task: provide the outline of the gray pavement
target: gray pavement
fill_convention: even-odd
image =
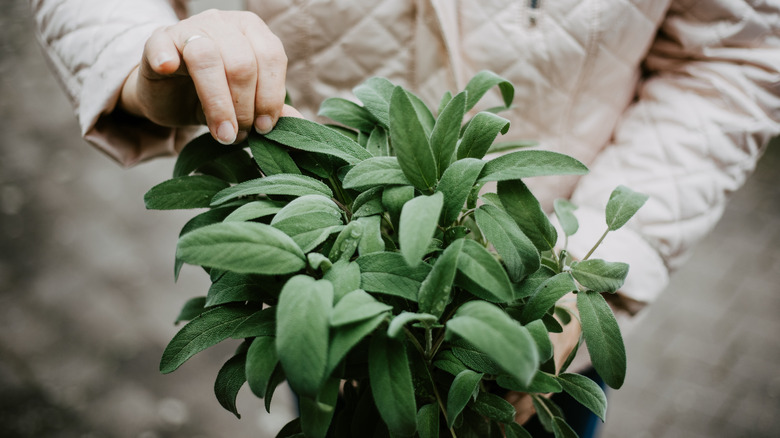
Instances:
[[[290,399],[282,393],[275,408],[283,414],[268,416],[246,389],[239,396],[240,421],[221,408],[212,395],[213,378],[233,346],[217,347],[191,360],[173,374],[163,376],[156,371],[161,351],[176,329],[171,323],[183,301],[206,290],[208,280],[197,270],[186,267],[178,284],[174,284],[171,271],[176,234],[190,214],[144,211],[142,193],[169,176],[172,160],[160,160],[125,171],[80,141],[70,107],[44,62],[32,34],[27,1],[8,0],[0,19],[0,437],[125,438],[200,437],[271,437],[288,418]],[[780,342],[780,195],[780,149],[776,146],[766,155],[754,177],[735,196],[717,230],[702,243],[684,269],[675,274],[670,290],[653,306],[627,340],[630,370],[623,390],[610,392],[610,409],[602,437],[771,437],[780,429]]]

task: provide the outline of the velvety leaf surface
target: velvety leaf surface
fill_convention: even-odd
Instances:
[[[579,292],[577,296],[577,307],[579,311],[582,325],[583,335],[594,367],[599,374],[610,387],[617,389],[621,387],[624,381],[626,370],[626,354],[623,339],[613,313],[606,301],[598,292]]]
[[[523,312],[523,321],[527,323],[534,320],[540,319],[548,310],[554,306],[556,302],[568,293],[577,290],[577,286],[570,273],[562,272],[544,281],[535,291],[528,302]]]
[[[524,233],[540,251],[553,249],[557,241],[557,232],[542,209],[539,202],[522,181],[515,180],[513,181],[500,181],[496,189],[500,200],[509,215],[513,218]]]
[[[236,398],[240,389],[246,381],[245,370],[246,352],[232,357],[221,368],[218,373],[214,386],[214,391],[217,399],[221,406],[233,414],[240,419],[240,415],[237,410],[236,402]]]
[[[510,82],[490,71],[485,70],[479,72],[470,80],[465,89],[467,93],[468,97],[466,105],[466,111],[472,109],[476,104],[485,94],[489,89],[495,86],[499,87],[505,106],[509,107],[513,101],[514,93],[514,87]]]
[[[512,285],[506,272],[502,266],[484,246],[471,239],[463,239],[463,246],[457,262],[458,271],[462,276],[458,281],[464,283],[465,288],[478,297],[488,301],[505,303],[513,301],[514,297]]]
[[[620,185],[611,194],[606,207],[606,222],[610,230],[616,230],[620,228],[642,207],[649,197],[647,195],[633,191],[627,187]]]
[[[367,111],[373,115],[378,120],[380,124],[386,128],[390,125],[390,114],[389,116],[391,97],[395,89],[395,85],[386,79],[379,77],[374,77],[367,80],[353,89],[353,93],[363,104]]]
[[[437,182],[438,170],[433,152],[429,140],[413,106],[406,92],[400,86],[393,91],[390,109],[390,139],[402,171],[415,187],[424,192],[431,192]]]
[[[369,377],[372,383],[371,390],[377,409],[393,435],[400,436],[410,436],[415,433],[417,412],[414,389],[411,374],[407,360],[407,355],[403,343],[388,337],[381,330],[372,337],[369,353]]]
[[[578,221],[573,212],[577,209],[577,206],[567,200],[558,198],[554,202],[554,210],[560,224],[566,236],[573,236],[577,231],[579,226]]]
[[[405,204],[401,212],[399,230],[399,242],[401,251],[408,266],[415,266],[421,262],[424,255],[428,252],[431,240],[434,235],[443,204],[443,194],[438,192],[432,195],[416,197]]]
[[[192,175],[179,177],[165,181],[151,188],[144,196],[144,201],[147,209],[163,210],[205,208],[209,207],[211,198],[230,184],[216,177],[205,175]]]
[[[494,247],[496,251],[500,256],[506,268],[507,273],[513,282],[520,282],[527,274],[537,271],[540,265],[540,256],[538,251],[531,240],[525,235],[517,224],[508,213],[497,207],[490,205],[482,205],[476,210],[475,215],[476,222],[483,234]]]
[[[365,160],[355,166],[348,172],[344,178],[343,184],[344,188],[360,190],[365,190],[372,187],[391,185],[409,185],[410,183],[400,166],[397,157],[374,157]]]
[[[277,202],[265,200],[260,200],[247,203],[237,208],[224,219],[225,222],[239,222],[248,221],[276,214],[282,208],[284,204]]]
[[[616,292],[624,283],[629,271],[629,264],[618,262],[609,262],[598,259],[590,259],[573,264],[571,273],[577,281],[585,287],[594,291],[601,292]]]
[[[582,175],[588,173],[588,168],[579,161],[569,156],[551,151],[537,150],[522,150],[501,155],[487,162],[479,178],[479,182],[516,180],[523,178],[553,175]]]
[[[431,270],[431,266],[423,263],[419,264],[415,267],[409,267],[401,254],[394,252],[378,252],[356,258],[356,263],[360,266],[361,278],[361,288],[368,291],[398,296],[417,302],[418,298],[418,291],[423,280],[425,280]]]
[[[474,116],[467,126],[457,150],[457,159],[470,158],[482,159],[499,133],[504,134],[508,131],[510,124],[508,120],[495,114],[487,112],[481,112]]]
[[[304,119],[293,117],[282,117],[278,121],[274,129],[264,136],[268,138],[291,148],[333,156],[345,161],[350,164],[355,164],[372,156],[362,146],[346,136],[320,124]]]
[[[322,195],[329,198],[333,196],[332,192],[328,186],[316,179],[302,175],[284,174],[278,174],[256,179],[244,182],[228,188],[221,191],[214,196],[211,201],[211,205],[215,206],[240,197],[255,195],[277,195],[300,196],[312,194]]]
[[[335,306],[331,314],[331,326],[339,326],[358,322],[392,310],[392,306],[380,302],[364,291],[359,289],[346,294]]]
[[[245,370],[246,380],[251,390],[257,397],[261,398],[265,397],[266,390],[271,379],[272,374],[278,363],[278,358],[275,345],[275,338],[272,336],[261,336],[253,339],[246,354],[246,363]]]
[[[377,120],[364,108],[351,101],[341,98],[335,97],[326,99],[322,102],[319,108],[318,115],[326,117],[338,123],[361,131],[370,133],[375,127]]]
[[[462,92],[451,99],[440,113],[432,131],[430,142],[439,171],[439,177],[447,169],[454,156],[465,111],[466,93]]]
[[[607,405],[607,398],[600,386],[588,377],[579,374],[569,373],[563,373],[558,376],[559,382],[565,391],[581,404],[589,409],[601,419],[605,420]]]
[[[437,318],[441,316],[449,300],[451,291],[455,278],[457,272],[458,262],[465,239],[459,239],[446,248],[442,254],[435,262],[430,272],[420,286],[418,295],[419,311],[423,313],[428,313],[436,316]]]
[[[470,158],[466,158],[453,163],[445,170],[437,187],[437,191],[444,194],[444,204],[440,223],[444,226],[449,226],[457,219],[466,202],[480,172],[485,163],[481,160]]]
[[[452,427],[457,417],[464,408],[477,389],[483,375],[470,370],[464,370],[456,376],[448,392],[447,399],[447,412],[448,426]]]
[[[255,161],[262,171],[265,176],[280,174],[301,174],[300,170],[286,149],[279,144],[269,139],[264,136],[251,133],[248,138],[249,146]]]

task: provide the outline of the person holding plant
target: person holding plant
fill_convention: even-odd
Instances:
[[[610,303],[626,323],[665,289],[670,273],[683,262],[690,248],[717,223],[730,194],[744,183],[771,138],[780,134],[780,5],[771,2],[758,6],[746,2],[723,0],[630,2],[622,0],[555,1],[406,0],[402,1],[247,1],[249,12],[212,10],[187,18],[183,1],[32,0],[41,42],[72,101],[85,139],[126,166],[159,156],[175,154],[193,135],[201,124],[223,145],[242,141],[251,130],[267,134],[282,116],[315,118],[318,105],[328,96],[348,97],[351,89],[370,76],[384,76],[415,91],[431,106],[447,90],[461,90],[477,70],[492,70],[515,85],[515,101],[504,115],[512,125],[507,141],[536,140],[546,149],[572,155],[592,170],[584,177],[548,177],[528,182],[548,211],[556,198],[570,198],[578,206],[579,232],[567,244],[573,258],[587,258],[587,251],[603,232],[603,210],[612,189],[620,184],[649,195],[649,201],[633,222],[605,241],[598,251],[602,258],[629,262],[632,272]],[[565,358],[579,336],[573,323],[574,332],[557,339],[556,354]],[[498,105],[501,99],[495,94],[486,106]],[[296,108],[285,105],[286,91]]]

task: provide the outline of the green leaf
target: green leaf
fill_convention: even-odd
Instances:
[[[331,378],[326,380],[325,384],[320,389],[316,397],[302,396],[299,399],[299,405],[302,431],[305,437],[314,438],[325,438],[333,416],[338,397],[340,380]]]
[[[267,176],[279,174],[301,174],[300,170],[285,148],[277,143],[261,135],[251,132],[248,137],[248,143],[254,159],[257,164],[263,173]]]
[[[485,163],[481,160],[470,158],[455,161],[445,170],[437,187],[437,191],[444,194],[444,205],[441,220],[441,224],[446,227],[451,225],[458,217],[467,199],[473,188],[477,178],[481,170]]]
[[[594,367],[606,384],[615,389],[620,388],[624,381],[626,370],[626,353],[622,337],[616,320],[609,306],[601,295],[595,292],[579,292],[577,296],[577,305],[580,315],[583,334]]]
[[[394,436],[412,436],[416,430],[416,417],[417,413],[414,388],[405,349],[403,343],[388,337],[382,331],[378,331],[372,338],[369,351],[369,376],[373,398],[380,415]]]
[[[235,339],[242,339],[256,337],[270,337],[275,336],[276,326],[276,317],[275,308],[270,307],[255,312],[234,328],[229,337]]]
[[[565,391],[581,404],[589,409],[601,419],[605,420],[607,405],[607,399],[601,387],[595,382],[589,378],[580,374],[568,373],[563,373],[558,376],[558,380]]]
[[[400,250],[409,266],[415,266],[421,262],[423,257],[429,250],[431,240],[434,235],[443,204],[443,195],[440,191],[429,196],[421,196],[414,198],[406,203],[401,212],[399,230],[399,238]]]
[[[348,354],[351,349],[367,336],[373,332],[386,318],[386,314],[379,314],[371,318],[359,321],[355,323],[340,326],[332,328],[332,334],[329,348],[326,375],[330,375],[337,367],[342,359]]]
[[[192,175],[179,177],[165,181],[151,188],[144,196],[144,201],[147,209],[165,210],[180,209],[205,208],[209,207],[211,198],[217,193],[229,186],[227,182],[212,176],[204,175]]]
[[[206,133],[189,142],[181,151],[178,155],[173,170],[173,177],[176,178],[186,176],[208,163],[223,155],[229,154],[244,147],[241,145],[222,145],[213,138],[210,133]]]
[[[562,387],[554,375],[548,374],[541,371],[537,371],[529,385],[524,383],[512,377],[504,375],[498,377],[497,382],[500,387],[513,391],[529,393],[538,393],[542,394],[551,393],[558,393],[562,391]]]
[[[546,280],[540,285],[537,288],[525,307],[522,320],[526,323],[540,319],[550,309],[554,306],[557,301],[570,292],[576,291],[578,288],[570,273],[564,272],[556,275]]]
[[[482,159],[499,133],[504,134],[508,131],[510,124],[508,120],[492,113],[486,112],[481,112],[474,116],[466,128],[460,143],[457,149],[457,159],[469,158]]]
[[[270,413],[270,408],[273,396],[275,390],[280,384],[286,380],[286,376],[280,363],[275,368],[272,374],[265,392],[264,403],[266,412]]]
[[[361,288],[367,291],[398,296],[416,302],[418,298],[418,291],[423,280],[425,280],[431,270],[431,266],[424,263],[419,264],[415,267],[409,267],[400,253],[392,252],[380,252],[361,256],[356,259],[356,263],[360,266],[361,280]]]
[[[363,161],[350,169],[344,178],[343,187],[349,189],[364,190],[374,187],[383,187],[387,185],[409,185],[410,183],[400,166],[396,157],[373,157]]]
[[[266,391],[274,370],[278,363],[278,358],[275,345],[275,338],[271,336],[260,336],[252,340],[246,355],[246,359],[245,376],[251,390],[257,397],[261,398],[265,397]]]
[[[241,222],[248,221],[276,214],[282,208],[284,204],[277,202],[265,200],[260,200],[258,201],[249,202],[236,209],[226,217],[224,219],[225,222]]]
[[[190,232],[208,225],[221,222],[234,210],[230,206],[208,210],[192,218],[185,224],[180,232],[179,237],[180,237]],[[175,256],[174,271],[174,278],[177,280],[184,261]]]
[[[525,325],[535,342],[539,351],[541,361],[544,362],[553,357],[553,346],[549,336],[549,334],[543,321],[537,319]]]
[[[470,80],[465,89],[468,94],[468,99],[466,105],[466,111],[470,111],[485,94],[488,90],[494,86],[498,86],[501,92],[504,103],[506,107],[510,106],[514,97],[514,87],[510,82],[490,71],[485,70],[479,72]]]
[[[364,108],[351,101],[342,98],[334,97],[323,100],[319,109],[318,116],[323,116],[348,127],[354,128],[360,131],[371,133],[378,121]]]
[[[521,180],[513,181],[500,181],[497,186],[497,193],[502,204],[521,229],[540,251],[552,250],[557,242],[557,232],[542,209],[539,202]]]
[[[508,140],[506,141],[496,142],[492,144],[488,151],[488,154],[506,153],[507,151],[538,146],[540,142],[533,140]]]
[[[357,215],[358,217],[365,216],[378,215],[384,213],[384,208],[381,202],[382,193],[384,188],[380,186],[376,186],[368,189],[359,194],[354,200],[351,207],[354,216]]]
[[[205,306],[210,307],[231,302],[258,301],[266,301],[265,299],[276,296],[281,288],[281,284],[268,277],[246,274],[241,274],[233,272],[228,272],[212,283],[207,294]]]
[[[404,89],[397,86],[392,95],[390,110],[390,135],[391,143],[403,172],[416,188],[424,192],[431,192],[437,182],[438,170],[431,145],[423,127],[420,123],[413,105]]]
[[[455,376],[467,368],[450,350],[445,350],[436,355],[436,359],[433,364],[435,367],[440,369]]]
[[[224,155],[222,155],[210,162],[205,164],[198,169],[198,172],[206,175],[210,175],[231,183],[239,182],[260,177],[262,176],[255,162],[246,151],[242,149],[238,149]]]
[[[334,289],[334,303],[338,303],[347,294],[360,288],[361,277],[360,269],[358,264],[354,262],[350,262],[346,260],[339,260],[328,269],[323,278],[331,282]]]
[[[507,401],[503,398],[487,392],[479,392],[473,406],[475,411],[484,417],[505,424],[512,423],[516,414],[515,408]]]
[[[534,245],[508,213],[497,207],[490,205],[482,205],[476,210],[475,215],[476,222],[483,234],[494,247],[504,263],[507,273],[513,282],[519,282],[527,275],[538,270],[540,266],[540,254]]]
[[[393,318],[388,327],[387,334],[389,337],[399,339],[402,335],[404,326],[410,322],[414,321],[418,321],[429,324],[435,323],[438,318],[433,315],[425,313],[413,313],[404,311]]]
[[[390,125],[390,114],[389,116],[391,97],[395,89],[395,85],[387,79],[379,77],[374,77],[367,80],[353,89],[353,93],[363,104],[366,110],[376,118],[382,126],[387,127]]]
[[[563,418],[557,416],[553,418],[553,431],[556,438],[578,438],[577,434],[566,422]]]
[[[235,328],[253,313],[255,309],[243,306],[224,306],[206,310],[184,326],[172,339],[164,351],[160,363],[160,372],[166,374],[174,371],[181,365],[195,354],[228,338]]]
[[[422,406],[417,413],[417,427],[419,438],[439,438],[439,408],[435,403],[431,403]]]
[[[452,287],[457,272],[458,262],[462,249],[464,245],[465,239],[458,239],[445,249],[441,256],[437,259],[429,273],[420,286],[418,294],[419,310],[422,313],[427,313],[436,316],[437,318],[441,316],[449,300]]]
[[[353,221],[348,223],[338,235],[334,243],[328,256],[331,261],[335,262],[341,260],[349,260],[354,254],[357,249],[363,233],[363,225],[361,222]]]
[[[205,309],[206,297],[194,297],[186,302],[176,319],[174,324],[178,324],[179,322],[191,320],[200,315]]]
[[[503,310],[492,304],[482,301],[470,301],[460,307],[453,318],[447,322],[447,337],[456,334],[486,354],[498,364],[505,372],[523,382],[530,383],[538,367],[539,355],[535,342],[527,330],[509,317]]]
[[[411,102],[421,126],[423,127],[426,137],[430,139],[435,123],[436,119],[428,107],[419,96],[408,90],[405,90],[408,97]]]
[[[539,270],[536,271],[527,277],[521,282],[514,285],[515,293],[516,298],[526,298],[531,296],[543,282],[556,275],[555,271],[546,266],[542,265]]]
[[[514,300],[514,295],[512,285],[506,272],[502,266],[496,259],[485,247],[473,240],[463,238],[463,246],[457,262],[457,267],[460,275],[457,282],[473,294],[487,301],[506,303]]]
[[[383,128],[377,125],[371,132],[366,145],[366,150],[374,156],[377,157],[390,155],[388,132]]]
[[[363,290],[358,289],[347,294],[334,306],[330,319],[331,325],[336,327],[361,321],[372,318],[375,316],[392,310],[392,306],[387,305],[378,301]]]
[[[496,362],[483,352],[478,350],[466,341],[462,340],[458,340],[452,343],[453,346],[451,352],[465,366],[475,371],[487,374],[495,375],[502,374],[502,369]]]
[[[355,164],[372,156],[362,146],[341,133],[322,125],[305,119],[293,117],[282,117],[278,121],[274,129],[264,136],[268,138],[291,148],[333,156],[345,161],[350,164]]]
[[[381,231],[381,225],[382,217],[378,215],[363,217],[358,217],[354,220],[362,224],[363,234],[357,248],[360,256],[378,252],[381,252],[385,250],[385,245]]]
[[[436,163],[439,170],[439,177],[441,177],[452,161],[459,137],[460,128],[462,123],[465,111],[466,93],[462,92],[453,97],[440,113],[431,134],[430,141]]]
[[[533,396],[533,405],[537,413],[538,418],[545,430],[549,433],[553,433],[553,422],[555,417],[562,417],[563,414],[560,408],[554,401],[545,397],[537,396]]]
[[[225,363],[218,372],[214,387],[214,391],[217,399],[222,407],[231,412],[240,420],[241,417],[237,410],[236,402],[236,398],[240,389],[246,381],[245,370],[246,353],[242,353],[234,356]]]
[[[447,399],[447,411],[448,427],[452,427],[457,417],[477,390],[483,374],[468,370],[464,370],[456,376],[448,392]]]
[[[642,207],[649,197],[644,194],[636,192],[622,185],[616,188],[611,194],[606,207],[606,220],[609,230],[613,231],[620,228]]]
[[[565,235],[570,236],[574,235],[577,231],[579,226],[578,221],[573,212],[577,209],[577,206],[567,200],[559,198],[554,201],[554,211],[564,231]]]
[[[590,259],[572,264],[572,268],[571,273],[578,282],[588,289],[600,292],[616,292],[624,283],[629,271],[629,264],[618,262],[609,262],[599,259]]]
[[[322,195],[329,198],[333,196],[332,192],[328,186],[316,179],[302,175],[284,174],[279,174],[247,181],[225,189],[216,194],[211,200],[211,205],[219,205],[231,200],[244,196],[259,195],[275,195],[302,196],[311,194]]]
[[[329,198],[319,195],[306,195],[295,199],[280,210],[271,221],[270,225],[282,231],[289,236],[305,253],[310,251],[326,240],[331,233],[338,231],[343,224],[342,217],[342,210]]]
[[[228,222],[209,225],[190,232],[180,237],[177,248],[176,257],[188,263],[220,269],[230,270],[239,273],[252,273],[270,275],[293,273],[305,267],[305,256],[299,246],[288,236],[281,231],[268,225],[251,222]]]
[[[517,180],[523,178],[554,175],[582,175],[588,173],[588,168],[579,161],[567,155],[550,151],[538,150],[522,150],[502,155],[495,158],[486,163],[479,178],[479,182]]]
[[[510,423],[505,425],[505,432],[506,438],[533,438],[523,427],[516,423]]]
[[[415,192],[414,187],[410,186],[392,186],[385,188],[382,194],[382,203],[390,215],[394,225],[397,227],[401,212],[405,203],[414,198]]]
[[[317,280],[307,276],[299,275],[288,280],[280,295],[277,310],[277,331],[276,344],[278,356],[291,387],[298,394],[315,397],[324,379],[327,362],[329,334],[329,322],[333,299],[333,289],[329,281]]]

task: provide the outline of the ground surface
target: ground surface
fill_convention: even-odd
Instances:
[[[142,194],[169,175],[173,163],[167,159],[124,171],[81,141],[69,106],[47,67],[31,33],[27,1],[8,0],[0,19],[0,291],[0,437],[120,437],[143,438],[182,437],[270,437],[286,420],[283,415],[268,417],[246,390],[239,396],[240,422],[218,406],[212,394],[213,377],[231,348],[218,348],[196,358],[171,375],[161,376],[156,369],[162,349],[176,329],[171,323],[185,299],[205,292],[205,278],[196,269],[185,269],[177,286],[172,283],[172,263],[177,231],[190,215],[144,211]],[[715,232],[702,243],[687,266],[674,276],[671,288],[649,311],[640,326],[628,337],[629,373],[624,389],[610,394],[609,416],[603,437],[771,437],[780,429],[780,342],[780,174],[780,147],[772,148],[753,179],[736,196]],[[289,398],[278,396],[279,410],[284,412]]]

